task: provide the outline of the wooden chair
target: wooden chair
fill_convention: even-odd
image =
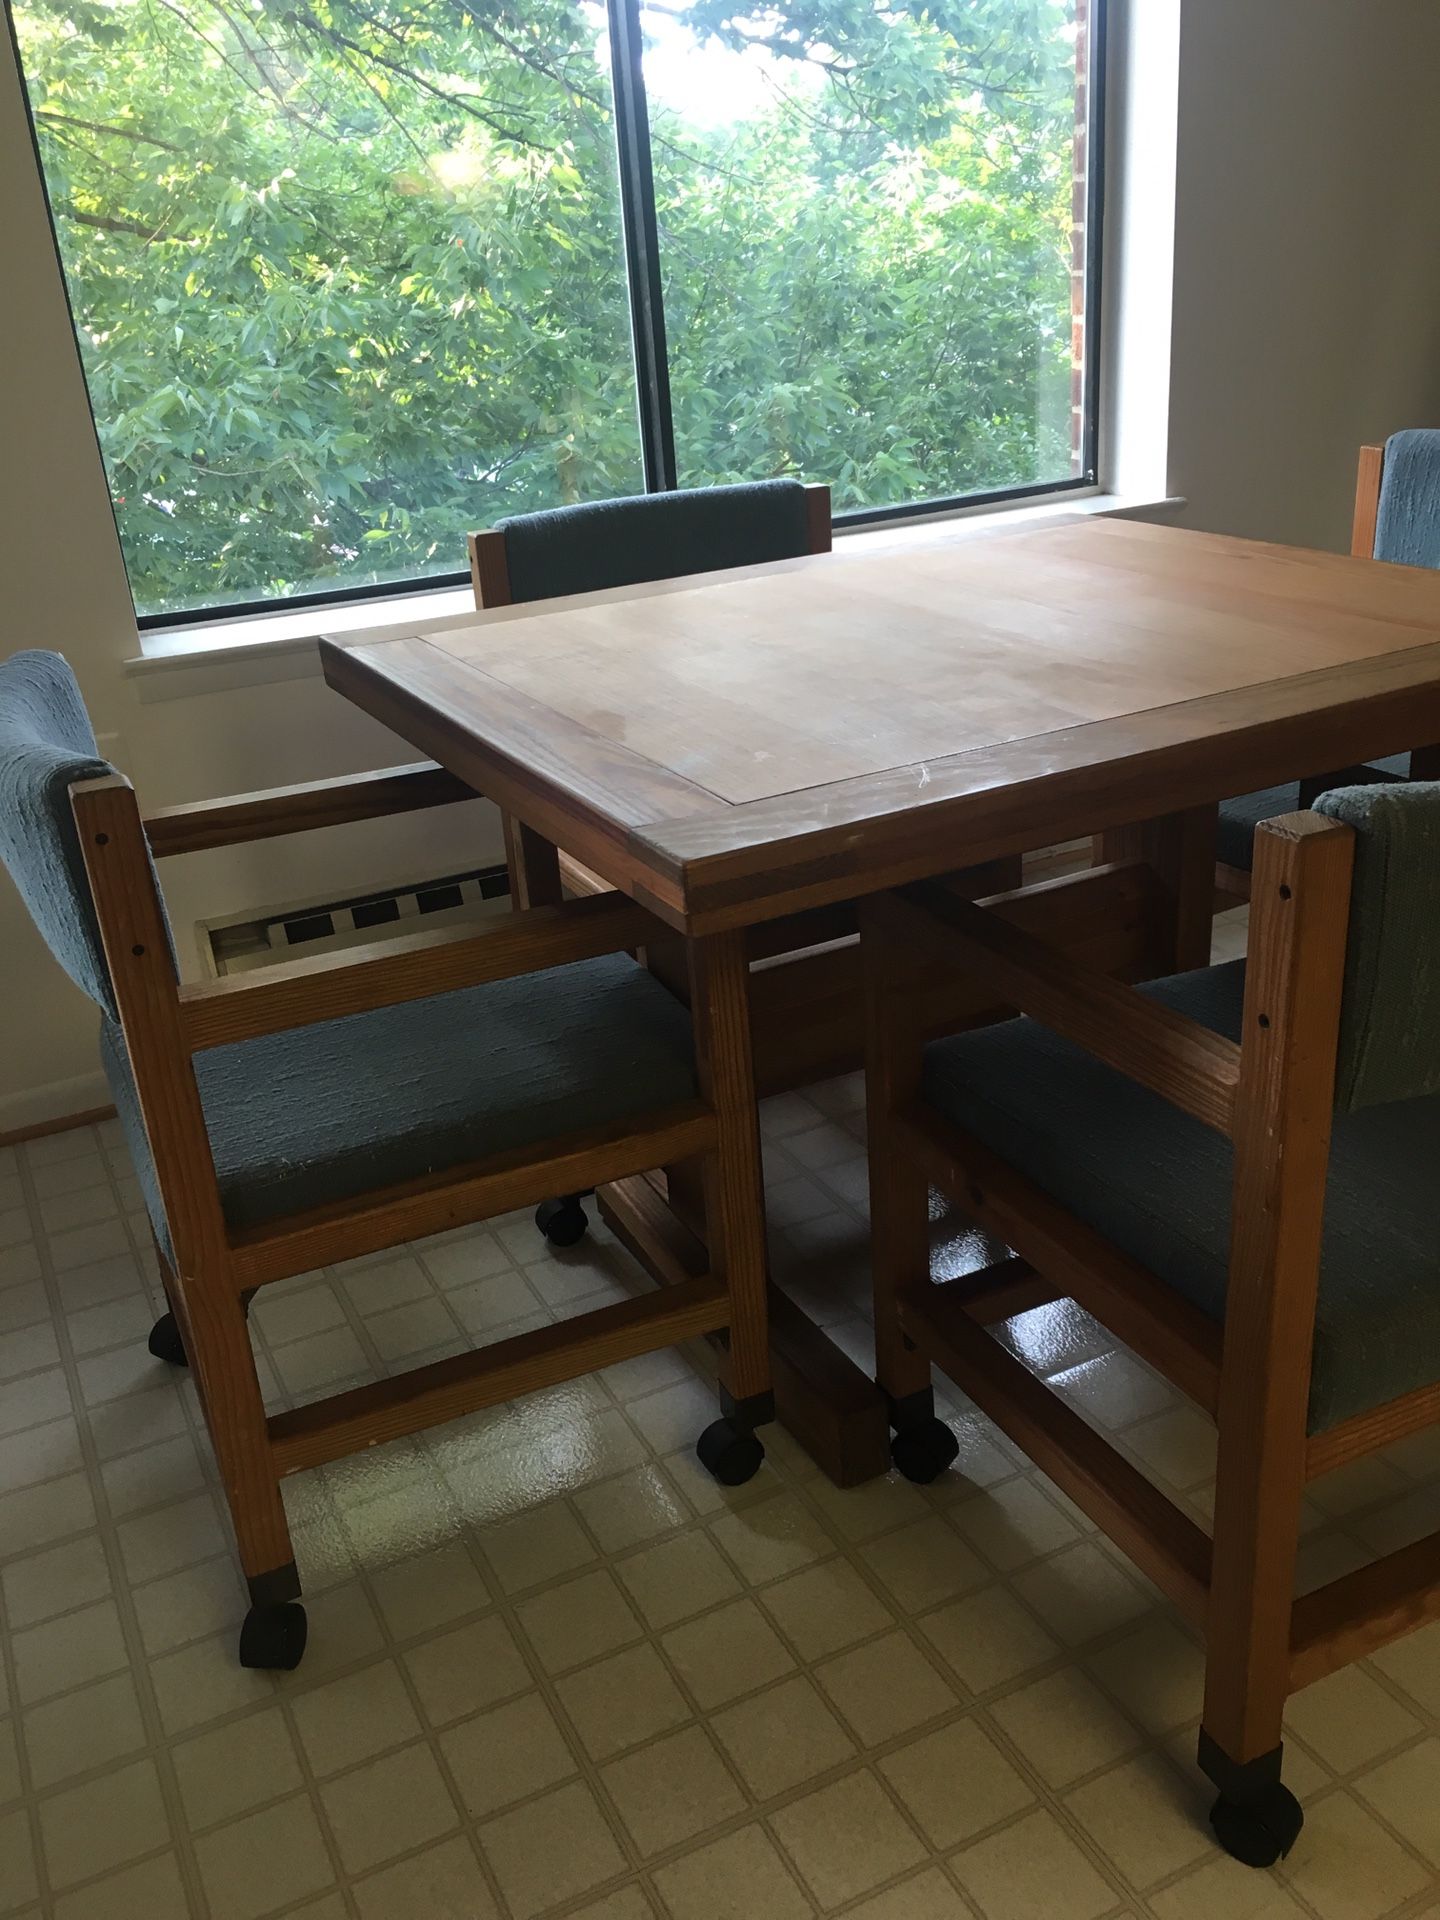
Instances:
[[[477,607],[483,610],[830,552],[833,544],[829,487],[782,479],[620,498],[518,516],[466,536]],[[558,853],[506,814],[504,824],[512,897],[517,907],[553,903],[565,893],[581,895],[609,890],[609,883],[561,849]]]
[[[1440,1533],[1297,1598],[1293,1591],[1302,1497],[1308,1480],[1440,1421],[1440,818],[1440,786],[1412,784],[1331,791],[1315,810],[1258,827],[1249,958],[1133,989],[1078,963],[1025,932],[1006,897],[971,905],[938,883],[876,898],[862,910],[870,1028],[868,1075],[877,1370],[891,1409],[895,1463],[914,1481],[934,1479],[956,1455],[955,1437],[934,1415],[930,1366],[937,1365],[1157,1583],[1207,1639],[1200,1766],[1220,1790],[1211,1815],[1222,1846],[1248,1865],[1268,1865],[1290,1849],[1302,1810],[1281,1781],[1281,1715],[1288,1695],[1440,1613]],[[1069,1296],[1217,1422],[1219,1465],[1212,1536],[986,1331],[1010,1313]],[[1028,1017],[927,1046],[917,1028],[918,983],[949,959]],[[936,1186],[1015,1256],[946,1286],[930,1279],[926,1199]]]
[[[750,1478],[764,1455],[753,1428],[770,1417],[763,1202],[753,1087],[715,1035],[748,1040],[745,956],[738,935],[694,943],[694,1017],[625,953],[649,938],[656,922],[618,894],[536,909],[470,929],[434,930],[188,987],[180,983],[152,858],[475,796],[431,767],[140,816],[132,787],[101,758],[72,674],[59,655],[30,652],[0,664],[0,853],[62,967],[101,1009],[103,1059],[149,1209],[171,1309],[152,1334],[152,1351],[190,1364],[221,1471],[251,1602],[239,1641],[244,1666],[292,1669],[304,1650],[306,1622],[279,1483],[286,1475],[696,1335],[726,1329],[721,1416],[699,1439],[701,1461],[727,1485]],[[704,1160],[709,1270],[657,1295],[622,1302],[266,1418],[244,1315],[251,1293],[270,1282],[493,1216],[551,1193],[618,1179],[696,1154]]]
[[[1440,569],[1440,430],[1411,430],[1394,435],[1385,446],[1365,446],[1360,451],[1351,550],[1354,556]],[[1373,766],[1349,768],[1222,801],[1217,830],[1217,885],[1227,904],[1249,898],[1253,838],[1259,823],[1309,806],[1328,788],[1388,779],[1440,777],[1440,749],[1431,747],[1377,761]]]

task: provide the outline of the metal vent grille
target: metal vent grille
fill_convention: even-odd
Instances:
[[[494,911],[508,900],[509,880],[504,864],[463,873],[440,876],[353,897],[292,905],[233,921],[203,924],[200,932],[217,976],[276,963],[300,953],[337,950],[415,931],[422,922],[428,926],[462,923]]]

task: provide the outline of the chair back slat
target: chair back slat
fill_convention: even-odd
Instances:
[[[1440,429],[1412,429],[1394,433],[1386,443],[1373,550],[1374,558],[1394,563],[1440,569]]]
[[[511,602],[520,603],[798,557],[811,551],[806,488],[797,480],[777,480],[683,490],[616,499],[532,513],[502,521]]]
[[[25,650],[0,663],[0,861],[8,869],[43,938],[66,973],[113,1020],[116,1016],[115,1001],[69,796],[72,783],[113,774],[114,769],[102,758],[72,670],[60,654]]]
[[[1353,827],[1356,837],[1336,1087],[1336,1107],[1345,1111],[1440,1093],[1440,781],[1346,787],[1322,795],[1314,810]]]

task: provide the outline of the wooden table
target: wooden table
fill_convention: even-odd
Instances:
[[[863,545],[761,568],[473,615],[421,634],[321,645],[329,684],[521,820],[540,845],[559,844],[693,944],[742,933],[750,949],[754,1081],[761,1094],[855,1064],[859,1056],[860,982],[853,943],[778,962],[765,956],[846,933],[845,904],[868,892],[1096,832],[1116,866],[1016,907],[1016,914],[1131,977],[1206,960],[1213,893],[1214,803],[1223,797],[1440,740],[1440,574],[1119,520],[1091,519],[874,552]],[[783,1411],[837,1479],[853,1480],[884,1467],[885,1427],[873,1391],[815,1330],[781,1306],[777,1314],[777,1390]],[[617,1222],[655,1272],[673,1277],[697,1252],[652,1194],[618,1195]],[[965,982],[936,982],[936,1030],[984,1015]]]

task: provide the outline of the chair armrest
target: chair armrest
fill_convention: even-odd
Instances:
[[[292,961],[217,981],[181,987],[179,997],[183,1031],[192,1052],[548,969],[641,946],[664,930],[656,919],[622,894],[614,893],[496,916],[478,929],[437,929]]]
[[[898,897],[927,914],[947,949],[984,978],[1002,1002],[1012,1005],[1125,1075],[1227,1136],[1232,1131],[1241,1054],[1238,1045],[1009,923],[998,915],[959,897],[938,882],[903,888]]]
[[[478,798],[478,794],[462,780],[430,761],[412,765],[256,792],[159,810],[143,822],[153,855],[158,859]]]

